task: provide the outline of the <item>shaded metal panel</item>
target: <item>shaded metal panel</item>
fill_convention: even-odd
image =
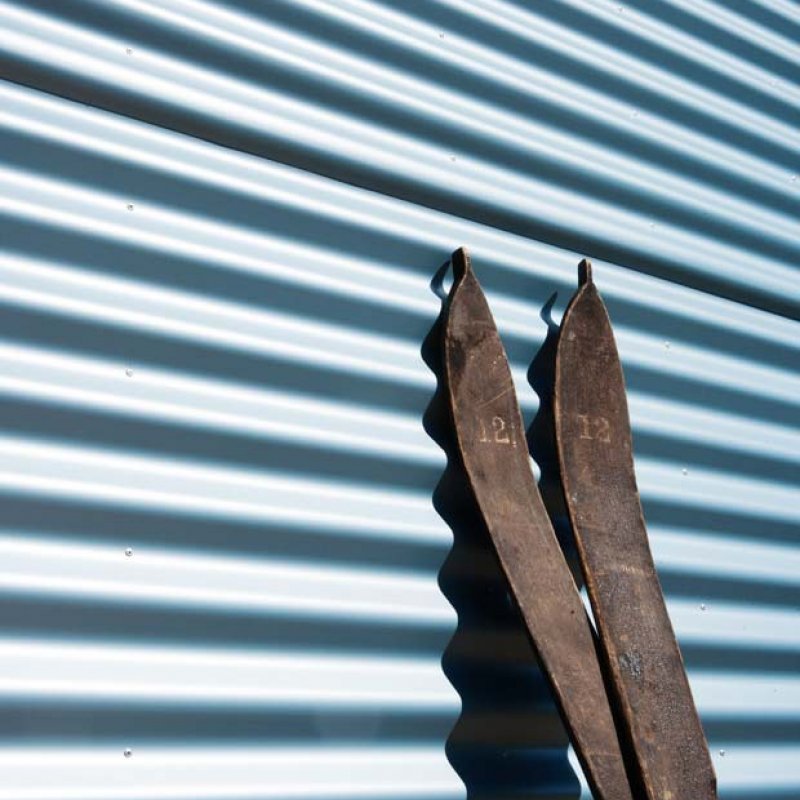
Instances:
[[[436,384],[419,351],[439,309],[427,282],[455,246],[469,245],[504,337],[527,419],[538,407],[525,373],[547,330],[538,311],[555,290],[558,310],[571,292],[578,254],[590,253],[613,319],[628,383],[639,479],[657,562],[725,797],[800,797],[800,628],[798,616],[798,248],[798,18],[785,2],[522,3],[444,0],[410,6],[354,0],[252,3],[136,0],[61,3],[0,3],[0,467],[0,798],[461,797],[512,793],[573,798],[579,791],[558,721],[489,560],[476,551],[452,562],[446,599],[437,578],[452,536],[431,502],[445,459],[421,425]]]

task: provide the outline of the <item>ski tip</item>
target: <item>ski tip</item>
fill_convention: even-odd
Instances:
[[[452,266],[455,279],[460,282],[471,270],[471,260],[468,251],[465,247],[461,247],[454,251],[451,257]]]
[[[593,283],[592,268],[592,263],[587,257],[581,260],[578,266],[578,283],[581,287],[585,285]]]

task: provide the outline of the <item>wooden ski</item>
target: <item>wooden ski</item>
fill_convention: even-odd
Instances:
[[[565,498],[602,647],[621,712],[623,746],[630,743],[637,759],[642,795],[650,800],[710,800],[716,797],[716,778],[675,637],[672,629],[650,551],[634,470],[630,427],[623,376],[608,314],[592,279],[591,264],[584,260],[579,267],[579,288],[568,307],[562,323],[557,352],[554,405],[557,443]]]
[[[500,561],[552,689],[592,792],[597,800],[627,800],[632,797],[588,618],[548,517],[531,469],[525,432],[506,356],[489,308],[464,249],[453,254],[454,283],[447,301],[444,342],[445,376],[459,451],[467,476]]]

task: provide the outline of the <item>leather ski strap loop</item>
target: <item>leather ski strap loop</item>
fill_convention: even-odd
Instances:
[[[557,444],[564,494],[601,643],[624,726],[623,739],[633,747],[644,796],[649,800],[711,800],[716,797],[716,778],[651,555],[634,470],[630,426],[623,375],[608,313],[592,279],[591,264],[585,260],[579,267],[579,287],[564,315],[557,349],[554,406]]]
[[[587,779],[596,800],[630,800],[632,796],[598,659],[591,626],[545,509],[530,464],[527,441],[507,359],[484,294],[470,266],[469,257],[462,248],[453,255],[455,281],[447,302],[444,341],[445,379],[455,427],[457,444],[463,465],[500,562],[554,694]]]

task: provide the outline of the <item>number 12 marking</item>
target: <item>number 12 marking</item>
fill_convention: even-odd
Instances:
[[[595,440],[605,443],[611,442],[609,420],[603,416],[592,416],[585,414],[578,414],[577,417],[580,422],[581,431],[580,435],[580,439]]]
[[[487,431],[487,427],[482,419],[478,417],[479,433],[479,442],[493,442],[503,444],[511,444],[516,447],[516,443],[511,439],[504,419],[498,415],[491,418],[491,432]]]

